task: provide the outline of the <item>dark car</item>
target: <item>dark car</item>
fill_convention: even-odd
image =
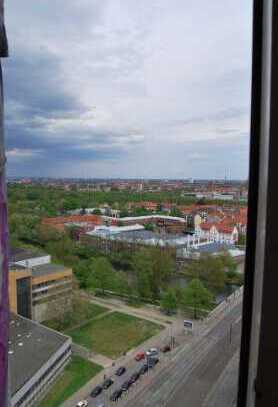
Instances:
[[[169,344],[162,346],[161,351],[161,352],[165,353],[171,351],[171,346]]]
[[[102,391],[102,387],[100,386],[96,386],[91,393],[91,397],[97,397]]]
[[[142,375],[145,374],[148,370],[148,366],[149,365],[145,364],[140,368],[139,372],[141,376]]]
[[[130,381],[132,385],[134,383],[139,379],[140,375],[138,372],[134,372],[136,373],[132,374],[129,381]]]
[[[159,361],[159,359],[157,358],[149,358],[148,361],[148,366],[151,370]]]
[[[103,389],[107,389],[115,382],[110,378],[108,378],[103,382],[102,387]]]
[[[126,368],[122,366],[120,367],[119,367],[115,373],[117,376],[121,376],[122,375],[126,372]]]
[[[128,390],[132,384],[130,380],[129,380],[125,382],[124,382],[121,387],[121,390],[124,392],[128,391]]]
[[[119,390],[115,390],[112,394],[110,398],[111,401],[115,402],[121,397],[122,393],[122,389],[117,389]]]

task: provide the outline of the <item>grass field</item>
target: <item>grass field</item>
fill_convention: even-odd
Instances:
[[[56,320],[54,319],[46,321],[43,324],[52,329],[60,331],[65,331],[71,329],[80,324],[84,321],[84,322],[90,319],[92,319],[109,310],[104,307],[88,302],[84,300],[80,300],[77,304],[74,304],[73,310],[72,310],[64,315],[63,319]]]
[[[64,372],[51,389],[49,394],[42,401],[39,405],[39,407],[57,407],[73,394],[93,377],[102,370],[102,367],[77,356],[73,356],[71,361],[66,367]]]
[[[132,348],[137,346],[149,338],[157,334],[164,327],[146,320],[140,319],[132,316],[117,312],[113,312],[94,321],[94,320],[79,328],[67,332],[72,338],[74,342],[83,346],[97,353],[99,353],[111,358],[115,359],[125,352]]]

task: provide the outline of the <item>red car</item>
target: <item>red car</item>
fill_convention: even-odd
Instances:
[[[144,359],[145,359],[145,352],[141,351],[143,352],[138,352],[135,357],[136,362],[137,361],[140,361]]]

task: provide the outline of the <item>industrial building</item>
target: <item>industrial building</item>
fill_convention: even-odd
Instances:
[[[38,323],[12,313],[10,317],[9,338],[9,347],[8,354],[9,358],[10,380],[11,407],[30,407],[37,404],[43,397],[55,380],[62,372],[69,361],[71,357],[71,338],[43,326]]]
[[[222,253],[230,250],[233,257],[240,256],[244,256],[244,251],[238,251],[235,246],[233,241],[226,241],[222,239],[202,237],[196,234],[177,234],[157,233],[146,229],[141,225],[135,224],[127,226],[99,226],[83,235],[81,241],[86,244],[90,245],[105,253],[116,252],[120,250],[126,250],[133,252],[143,247],[156,247],[161,250],[170,252],[177,259],[182,259],[196,258],[202,254],[213,254]]]
[[[147,230],[141,224],[132,224],[134,225],[122,226],[99,226],[82,236],[82,242],[90,245],[106,253],[121,250],[127,250],[133,252],[142,247],[156,247],[162,250],[170,251],[174,256],[178,247],[186,247],[189,245],[197,245],[201,241],[194,236],[182,234],[175,234],[159,233]]]
[[[61,265],[51,263],[51,256],[41,253],[34,253],[33,251],[22,249],[17,249],[10,252],[9,271],[9,292],[10,308],[12,312],[40,322],[51,318],[58,312],[63,312],[71,307],[72,283],[72,270]]]

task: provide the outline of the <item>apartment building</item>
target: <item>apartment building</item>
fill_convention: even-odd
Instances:
[[[57,312],[64,312],[71,307],[72,287],[72,270],[62,265],[51,263],[51,256],[40,253],[35,253],[29,250],[18,249],[10,252],[10,257],[9,288],[10,308],[12,312],[37,321],[43,321],[47,319],[51,319]]]

